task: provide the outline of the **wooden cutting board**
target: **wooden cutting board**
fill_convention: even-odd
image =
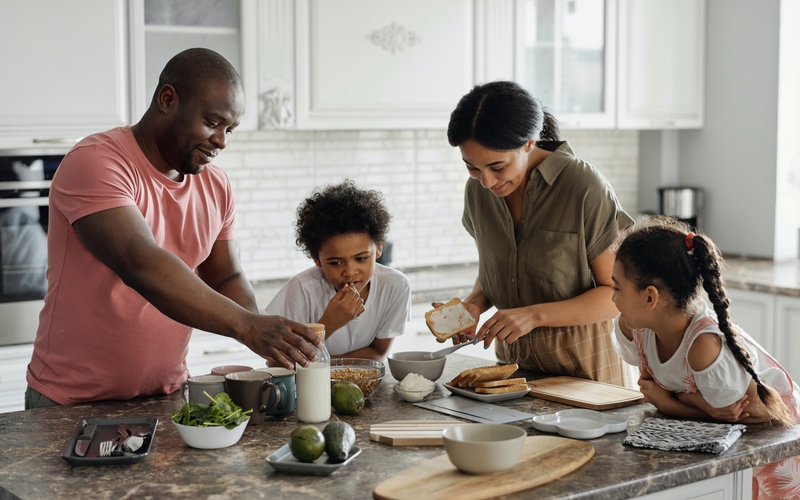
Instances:
[[[530,391],[528,395],[551,401],[594,410],[602,410],[621,407],[642,403],[644,398],[641,392],[623,387],[605,383],[565,376],[528,381]]]
[[[455,425],[461,425],[465,422],[453,420],[396,420],[370,425],[370,440],[394,446],[410,446],[443,445],[442,431],[446,428]]]
[[[577,469],[589,460],[595,453],[594,447],[588,442],[552,436],[533,436],[527,438],[520,462],[514,467],[506,471],[487,475],[471,475],[461,472],[452,465],[446,454],[423,462],[383,481],[373,491],[374,498],[381,500],[398,500],[441,499],[478,500],[492,498],[532,488],[559,478]]]

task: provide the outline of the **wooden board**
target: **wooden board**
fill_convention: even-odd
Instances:
[[[530,391],[528,395],[551,401],[594,410],[602,410],[638,404],[643,402],[643,395],[638,391],[615,385],[583,379],[563,376],[528,381]]]
[[[506,471],[487,475],[471,475],[461,472],[452,465],[446,454],[423,462],[383,481],[373,491],[374,498],[382,500],[456,499],[463,500],[478,500],[492,498],[532,488],[557,479],[577,469],[589,460],[595,453],[594,447],[588,442],[552,436],[533,436],[527,438],[520,462],[514,467]]]
[[[443,445],[442,431],[446,428],[455,425],[462,425],[466,422],[452,420],[397,420],[370,425],[370,439],[385,444],[396,446],[410,446]]]

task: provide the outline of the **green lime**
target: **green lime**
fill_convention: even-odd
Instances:
[[[365,402],[363,393],[359,387],[354,383],[349,381],[342,381],[335,384],[331,389],[331,405],[338,413],[351,415],[358,414],[363,407]]]
[[[322,432],[316,426],[310,425],[301,425],[294,429],[290,435],[290,449],[293,456],[298,460],[302,462],[312,462],[321,456],[325,449],[325,440]]]

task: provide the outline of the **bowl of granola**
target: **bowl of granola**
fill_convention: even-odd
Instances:
[[[385,365],[380,361],[368,359],[356,358],[339,358],[331,360],[331,386],[341,381],[349,381],[355,383],[361,390],[367,400],[380,384],[385,374]]]

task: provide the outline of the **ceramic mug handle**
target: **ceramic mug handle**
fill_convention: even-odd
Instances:
[[[262,403],[259,409],[260,412],[265,413],[269,410],[275,408],[280,404],[282,397],[282,392],[280,387],[273,383],[267,380],[264,380],[261,387]],[[268,389],[272,389],[275,394],[275,399],[272,405],[268,405],[269,398],[268,395]]]
[[[188,398],[186,394],[188,389],[188,380],[182,382],[180,388],[180,394],[181,400],[184,404],[188,402]]]

